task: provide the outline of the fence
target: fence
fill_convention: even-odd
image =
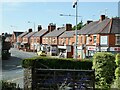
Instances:
[[[24,83],[26,83],[24,87],[25,90],[95,90],[95,81],[94,70],[81,70],[65,69],[45,69],[31,68],[33,69],[29,69],[29,74],[26,74],[25,79],[26,80],[28,81],[26,82]],[[26,84],[29,83],[31,84]],[[28,73],[28,70],[27,71]],[[28,79],[30,80],[27,80]]]

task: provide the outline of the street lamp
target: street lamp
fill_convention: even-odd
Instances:
[[[35,31],[35,22],[28,21],[28,23],[33,23],[34,27],[34,33]]]
[[[73,8],[76,8],[76,13],[75,11],[76,15],[75,17],[76,23],[76,28],[75,33],[76,37],[75,44],[75,53],[74,58],[77,59],[77,28],[78,16],[78,0],[74,0],[73,3]]]

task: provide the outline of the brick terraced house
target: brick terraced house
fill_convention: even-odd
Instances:
[[[78,55],[82,56],[79,58],[84,58],[93,56],[95,54],[93,53],[100,52],[105,52],[120,53],[120,18],[116,17],[115,18],[111,18],[111,19],[106,17],[105,15],[101,15],[101,16],[100,20],[92,22],[91,22],[84,27],[79,31],[78,32],[78,42],[79,40],[78,49]]]

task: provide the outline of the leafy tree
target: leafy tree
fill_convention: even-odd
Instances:
[[[79,30],[83,27],[86,26],[82,24],[84,23],[82,21],[78,23],[77,26],[77,30]],[[71,29],[76,30],[76,26],[75,26]]]
[[[93,67],[91,68],[95,69],[95,73],[96,85],[97,88],[102,88],[110,90],[109,89],[110,87],[112,82],[113,82],[115,75],[114,74],[115,70],[114,72],[116,66],[115,61],[115,56],[113,54],[106,52],[100,52],[96,53],[93,57]]]

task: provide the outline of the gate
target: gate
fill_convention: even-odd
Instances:
[[[95,81],[94,70],[82,70],[66,69],[42,69],[34,68],[32,75],[32,90],[95,90]]]

